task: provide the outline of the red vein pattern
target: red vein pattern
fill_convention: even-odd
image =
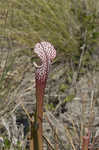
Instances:
[[[56,51],[53,46],[54,45],[52,45],[48,42],[44,42],[46,41],[38,43],[37,43],[34,48],[34,52],[37,54],[40,59],[42,64],[40,65],[42,66],[38,66],[36,63],[34,64],[36,68],[35,76],[36,80],[36,113],[35,122],[39,124],[39,127],[37,131],[37,140],[35,140],[34,145],[37,145],[38,142],[39,150],[43,150],[42,132],[43,131],[42,128],[43,112],[43,102],[44,92],[46,84],[46,82],[48,75],[49,69],[52,61],[56,56]]]
[[[43,81],[47,79],[48,74],[50,65],[51,65],[52,60],[56,57],[56,51],[53,46],[54,45],[52,45],[48,42],[44,42],[46,41],[39,43],[38,42],[35,46],[34,51],[38,56],[41,60],[42,64],[43,65],[39,66],[40,67],[36,69],[36,79],[39,80]]]

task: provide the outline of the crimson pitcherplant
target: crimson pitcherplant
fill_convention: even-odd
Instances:
[[[46,83],[48,76],[49,71],[51,64],[51,63],[56,56],[56,51],[53,46],[54,45],[52,45],[48,42],[44,41],[44,42],[37,43],[34,48],[34,52],[37,54],[40,59],[42,64],[40,65],[42,66],[38,66],[34,61],[34,65],[36,68],[35,74],[36,84],[36,110],[34,122],[33,139],[33,147],[34,149],[32,150],[41,150],[43,149],[42,134],[42,128],[43,112],[43,101],[44,93],[46,85]]]

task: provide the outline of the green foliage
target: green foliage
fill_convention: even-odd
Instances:
[[[11,38],[18,41],[20,43],[25,45],[29,47],[34,47],[35,43],[41,40],[46,40],[50,42],[55,46],[58,51],[64,51],[66,55],[71,56],[72,58],[76,57],[77,62],[79,58],[82,51],[80,48],[85,44],[86,45],[86,49],[88,53],[92,53],[93,50],[94,52],[94,44],[98,43],[99,36],[98,23],[97,25],[98,17],[98,11],[99,1],[97,0],[88,0],[84,1],[80,0],[79,1],[75,0],[65,0],[67,1],[61,0],[62,1],[57,0],[53,1],[53,0],[21,0],[20,1],[16,0],[14,1],[10,1],[8,6],[7,3],[2,4],[4,8],[7,8],[8,10],[7,30],[6,32],[10,34]]]
[[[68,102],[72,101],[75,96],[76,95],[68,95],[64,100],[64,102]]]
[[[60,87],[60,91],[65,92],[65,91],[68,87],[69,86],[65,84],[61,84]]]
[[[10,149],[11,143],[7,138],[4,140],[4,146],[6,149]]]
[[[49,103],[51,104],[47,104],[46,107],[47,110],[52,110],[50,111],[55,110],[55,107],[53,103]]]
[[[66,73],[67,73],[66,79],[66,83],[70,85],[71,85],[73,77],[73,73],[71,69],[70,71],[70,68],[69,68]]]
[[[4,148],[5,150],[9,150],[11,146],[11,141],[8,140],[8,138],[5,138],[4,141]],[[22,150],[23,149],[19,140],[16,145],[15,147],[14,145],[14,150]]]

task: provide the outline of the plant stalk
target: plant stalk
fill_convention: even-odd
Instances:
[[[45,81],[43,84],[42,81],[38,80],[36,80],[36,110],[34,118],[34,122],[35,123],[31,122],[31,135],[30,146],[30,150],[43,150],[43,141],[42,139],[43,135],[43,129],[42,125],[43,119],[43,101],[45,86]]]

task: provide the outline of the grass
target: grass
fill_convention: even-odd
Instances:
[[[12,86],[11,82],[7,81],[7,74],[12,70],[13,70],[16,58],[24,56],[29,56],[30,58],[32,54],[31,50],[38,41],[43,41],[45,40],[51,42],[55,47],[59,56],[63,53],[66,60],[70,65],[72,61],[73,68],[69,65],[70,66],[67,72],[68,75],[67,80],[68,85],[66,83],[66,87],[71,85],[74,72],[77,71],[77,79],[81,74],[81,76],[90,70],[99,70],[99,62],[93,59],[93,56],[96,50],[99,46],[99,4],[99,0],[67,0],[25,0],[1,0],[0,3],[0,47],[2,51],[0,51],[0,68],[3,64],[3,71],[0,75],[0,98],[7,99],[10,94]],[[67,145],[68,149],[72,148],[73,150],[77,149],[77,147],[75,148],[75,140],[72,134],[75,134],[76,126],[72,121],[73,131],[69,130],[68,126],[65,127],[65,131],[68,136],[69,142]],[[55,146],[56,150],[60,148],[60,143],[59,135],[55,129],[53,137],[57,144]],[[81,144],[83,135],[83,130],[85,130],[84,126],[83,121],[81,122],[80,133],[81,137],[80,138],[81,142],[77,139],[76,143],[77,145]],[[45,136],[44,138],[51,150],[51,146],[54,149],[49,140]],[[91,106],[90,117],[93,115],[94,104]],[[5,141],[5,148],[10,145],[11,147],[11,142]],[[62,92],[64,92],[66,88],[64,83],[61,87]],[[55,110],[53,104],[48,106],[51,109]],[[72,95],[63,101],[70,101]],[[4,54],[5,48],[11,50]],[[89,119],[89,124],[91,125],[92,118]],[[85,118],[83,110],[82,115],[83,119]],[[19,149],[23,149],[22,148],[19,144]],[[78,134],[76,130],[76,134],[78,138]],[[16,51],[17,47],[20,50]],[[58,58],[56,58],[56,64]],[[3,60],[6,60],[4,64]],[[85,109],[85,106],[82,107]],[[7,103],[5,100],[5,104]],[[49,117],[47,120],[48,121]],[[93,142],[94,144],[94,139]]]
[[[19,1],[15,0],[16,1],[10,1],[9,5],[8,6],[6,1],[4,4],[2,4],[5,10],[5,7],[8,11],[8,16],[7,33],[9,33],[12,39],[19,40],[17,41],[21,43],[19,44],[24,44],[30,47],[32,47],[40,40],[47,40],[53,44],[57,49],[59,52],[64,51],[65,51],[67,55],[70,55],[79,56],[81,52],[80,48],[85,44],[89,46],[89,47],[96,43],[98,44],[99,33],[97,31],[98,23],[97,25],[98,17],[98,7],[99,3],[98,0],[95,1],[91,0],[92,1],[87,0],[86,2],[80,0],[78,3],[78,1],[68,0],[66,1],[62,0],[61,2],[58,0],[52,1],[54,0],[47,0],[49,1],[42,0],[38,1],[32,0],[33,1],[27,0],[23,0]],[[93,51],[90,49],[90,47],[88,51]]]

